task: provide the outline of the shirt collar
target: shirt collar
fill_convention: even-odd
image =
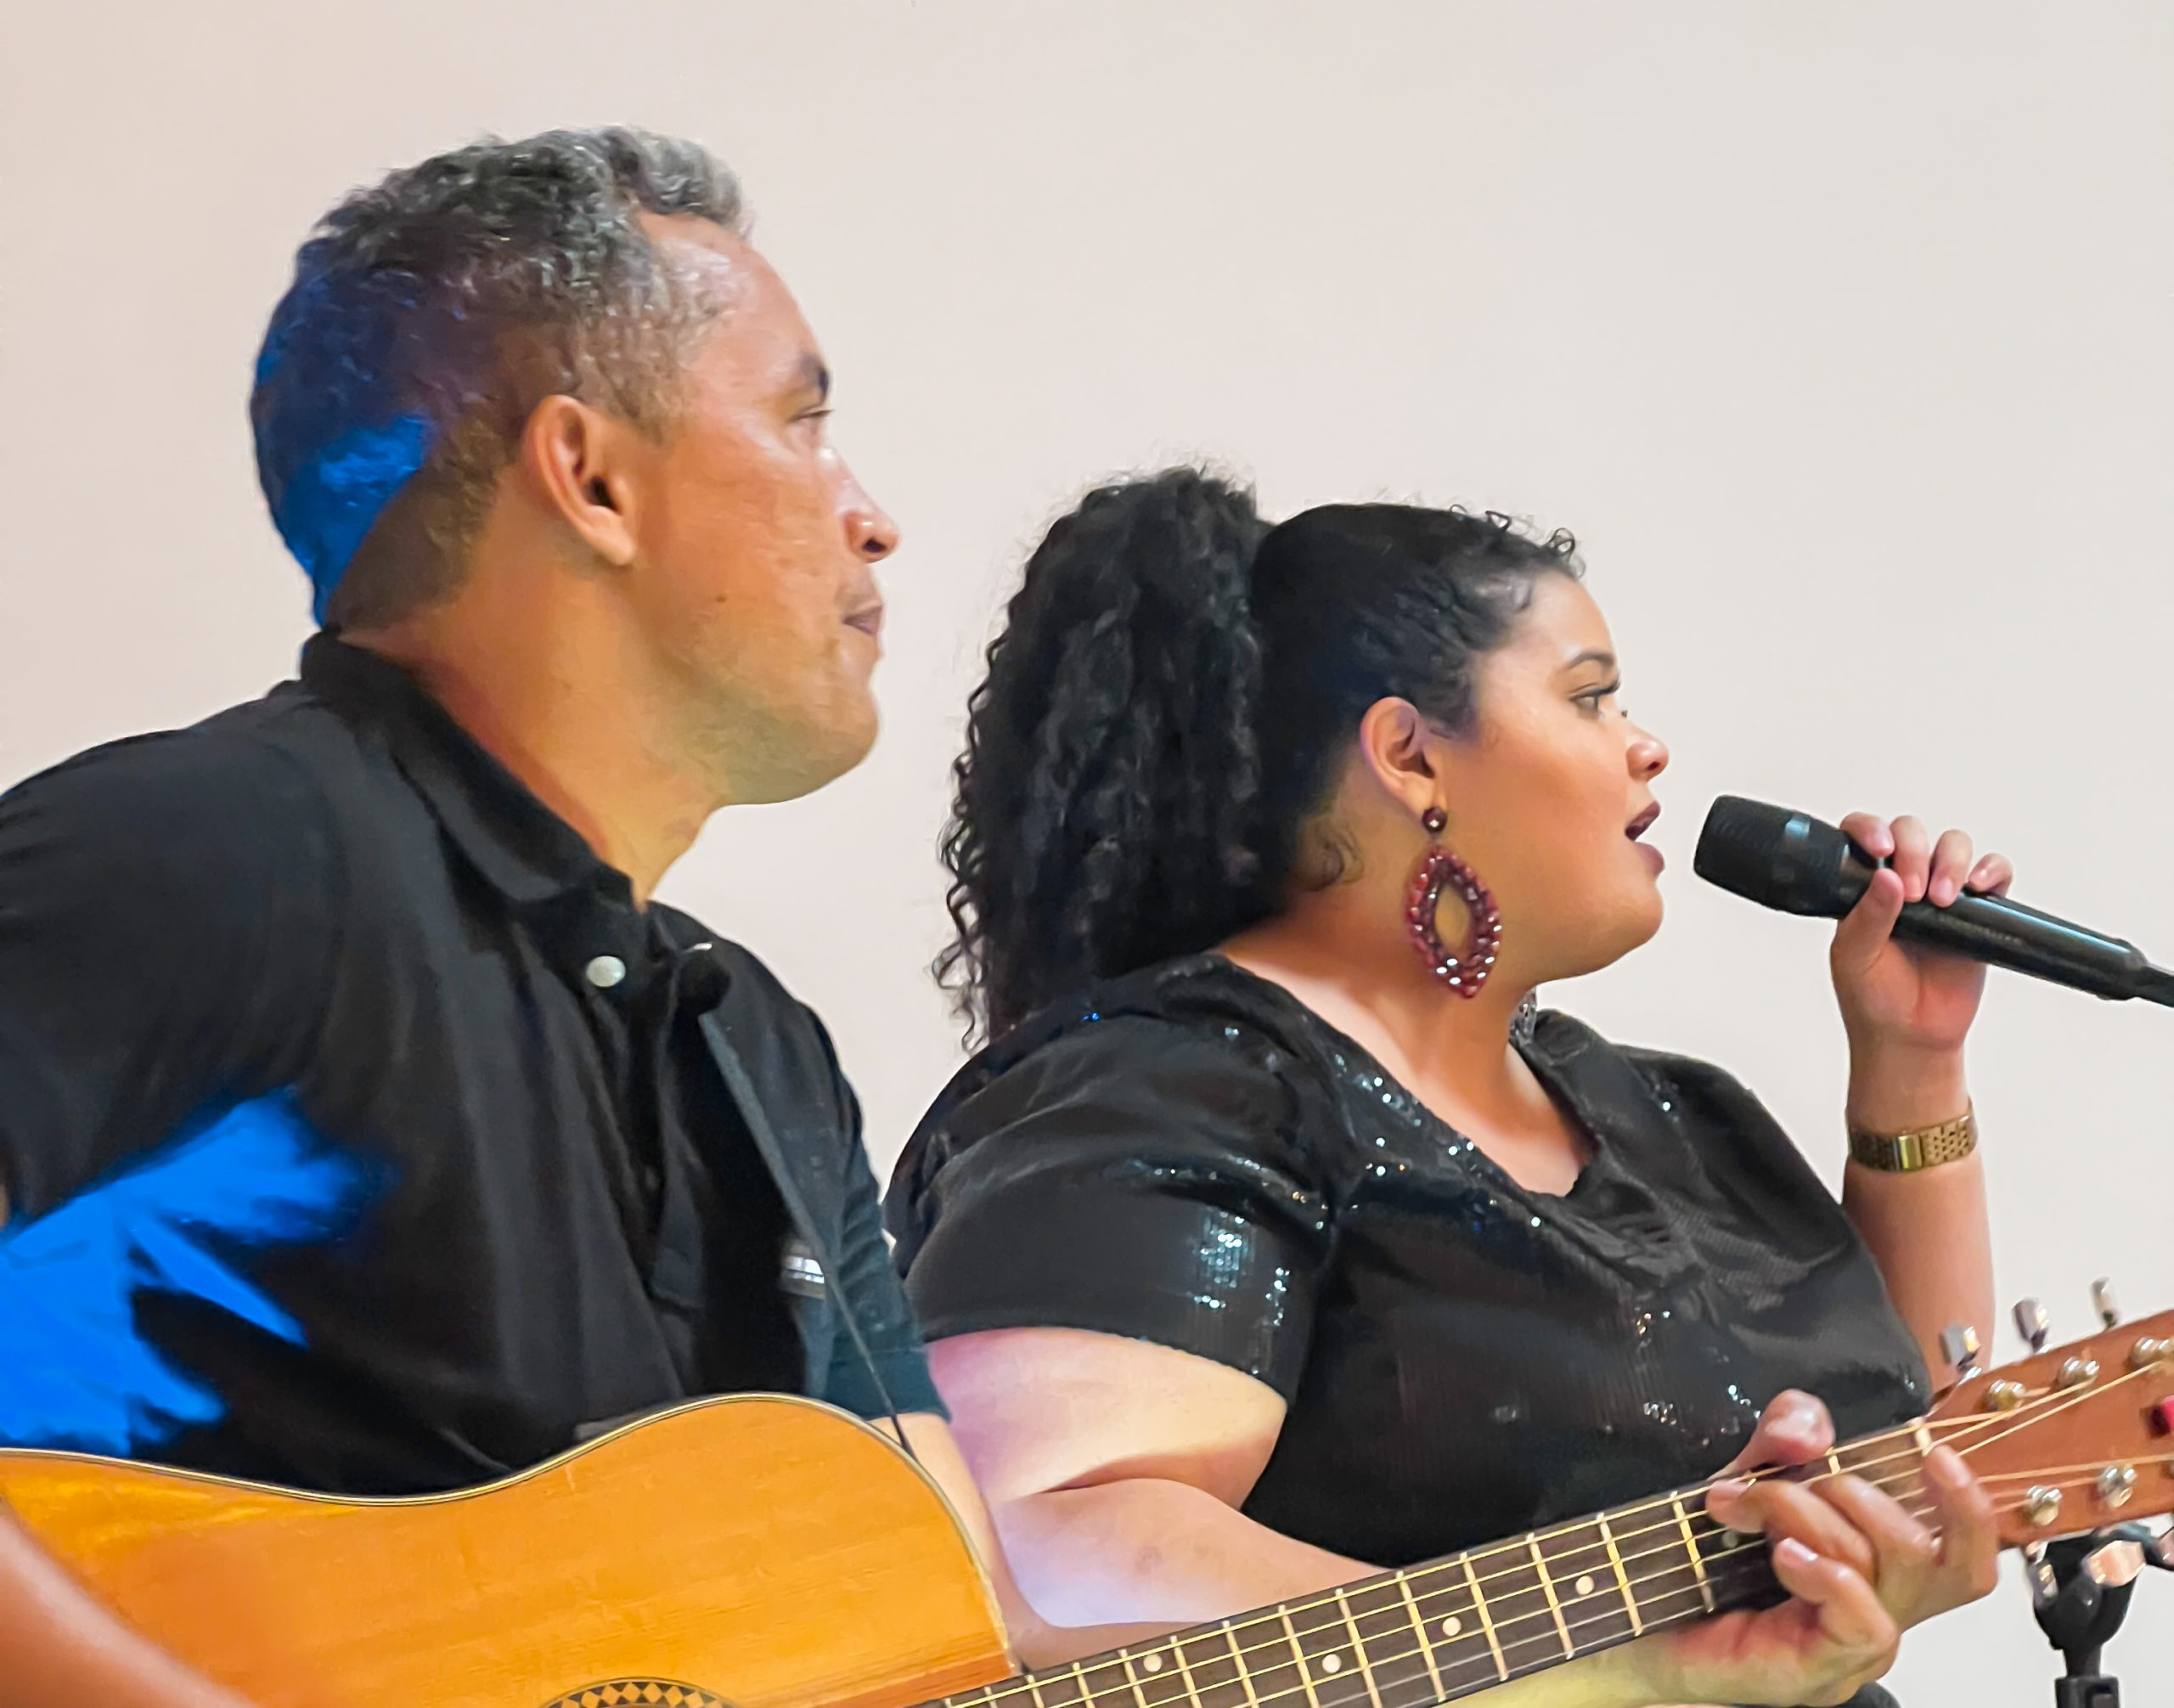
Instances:
[[[374,724],[385,732],[393,759],[466,860],[515,907],[532,909],[583,891],[633,909],[632,888],[625,875],[600,860],[577,831],[551,810],[461,727],[407,670],[383,658],[320,632],[303,647],[300,674],[304,688],[345,715]]]

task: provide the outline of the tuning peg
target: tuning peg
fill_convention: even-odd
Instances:
[[[2043,1350],[2050,1333],[2050,1319],[2047,1312],[2037,1299],[2026,1298],[2017,1303],[2013,1309],[2013,1318],[2019,1333],[2030,1345],[2034,1354]]]
[[[2108,1278],[2101,1277],[2092,1283],[2091,1294],[2093,1305],[2100,1317],[2104,1328],[2109,1329],[2115,1328],[2120,1321],[2119,1305]]]
[[[1965,1380],[1978,1373],[1980,1342],[1974,1328],[1967,1323],[1952,1324],[1940,1332],[1940,1344],[1943,1357],[1954,1367],[1957,1381]]]

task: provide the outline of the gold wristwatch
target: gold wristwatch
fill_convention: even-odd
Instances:
[[[1861,1165],[1880,1172],[1906,1173],[1920,1171],[1963,1158],[1976,1148],[1977,1135],[1974,1108],[1967,1108],[1961,1116],[1938,1125],[1895,1135],[1880,1134],[1851,1125],[1848,1135],[1850,1158]]]

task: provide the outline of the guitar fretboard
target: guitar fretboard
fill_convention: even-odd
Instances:
[[[1428,1708],[1634,1638],[1731,1609],[1780,1600],[1764,1540],[1728,1530],[1705,1515],[1704,1485],[1123,1649],[1007,1680],[923,1708]],[[1923,1434],[1904,1429],[1849,1444],[1807,1469],[1856,1472],[1901,1495],[1916,1483]]]

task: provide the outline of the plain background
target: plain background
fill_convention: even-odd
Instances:
[[[158,4],[9,8],[0,323],[8,552],[0,621],[0,783],[103,738],[192,719],[287,674],[307,627],[304,583],[279,548],[254,488],[243,403],[260,330],[309,222],[350,185],[478,133],[627,121],[705,139],[734,163],[840,377],[838,441],[906,532],[892,567],[881,745],[861,771],[807,803],[724,815],[666,892],[755,948],[829,1018],[864,1097],[879,1169],[958,1062],[955,1025],[923,970],[944,935],[934,849],[966,690],[1023,550],[1063,500],[1110,471],[1204,454],[1253,476],[1272,511],[1369,495],[1471,502],[1575,529],[1628,663],[1627,703],[1675,745],[1657,839],[1673,861],[1662,938],[1606,975],[1549,994],[1619,1037],[1716,1057],[1760,1091],[1830,1177],[1839,1172],[1843,1046],[1824,978],[1824,931],[1704,889],[1687,870],[1704,803],[1726,790],[1822,812],[1914,810],[2014,854],[2022,897],[2174,955],[2170,523],[2174,523],[2174,13],[2160,0],[1780,4],[1777,0],[1346,0],[1338,6],[1123,0],[1064,7],[1011,0],[671,0]],[[2134,1311],[2174,1305],[2174,1016],[1996,977],[1972,1047],[2005,1294],[2043,1295],[2063,1336],[2087,1329],[2089,1280],[2112,1272]],[[2050,1667],[2013,1567],[1994,1599],[1912,1638],[1895,1683],[1909,1704],[2045,1702]],[[2116,1660],[2135,1703],[2174,1700],[2174,1580],[2151,1580]]]

